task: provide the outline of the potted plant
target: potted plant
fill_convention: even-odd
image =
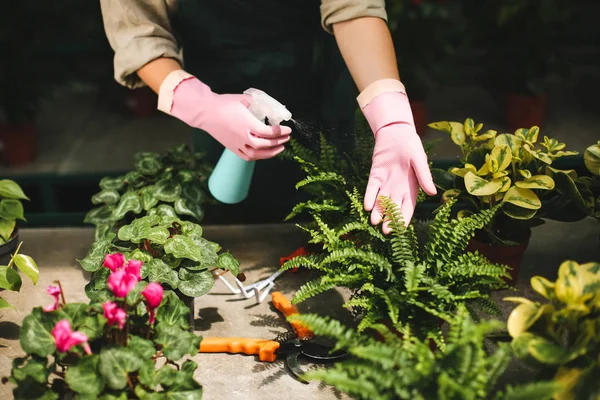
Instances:
[[[495,0],[483,2],[476,0],[466,0],[464,11],[471,26],[469,30],[478,42],[486,46],[485,58],[486,68],[495,91],[503,100],[506,126],[510,132],[525,126],[542,126],[545,114],[547,87],[550,75],[564,73],[567,67],[559,48],[562,32],[569,27],[572,4],[567,0]]]
[[[17,220],[19,219],[24,221],[24,209],[21,200],[29,200],[18,184],[12,180],[8,179],[0,180],[0,264],[5,265],[11,260],[11,254],[17,247],[19,238]]]
[[[449,74],[452,70],[450,63],[458,45],[457,36],[460,37],[459,24],[453,24],[456,19],[453,3],[442,0],[395,0],[388,6],[388,19],[397,57],[401,80],[405,84],[409,98],[417,133],[422,136],[426,133],[428,118],[428,110],[426,100],[431,88],[447,79]]]
[[[513,280],[517,280],[522,256],[528,245],[531,234],[531,228],[544,223],[542,217],[552,217],[542,206],[543,198],[550,198],[555,187],[551,167],[553,162],[560,158],[578,153],[564,150],[566,145],[544,135],[543,141],[539,140],[539,127],[523,128],[517,129],[514,134],[508,133],[499,134],[493,130],[483,130],[483,124],[477,124],[468,117],[464,123],[444,121],[429,123],[432,128],[449,133],[454,143],[460,147],[462,154],[459,167],[453,167],[448,170],[432,169],[435,184],[444,191],[442,197],[444,201],[454,196],[462,201],[458,217],[461,218],[475,212],[500,206],[501,210],[477,234],[470,242],[469,249],[485,255],[490,261],[508,265],[512,268],[511,275]]]
[[[204,215],[203,205],[213,200],[208,191],[207,183],[212,167],[204,159],[204,154],[192,152],[185,144],[170,148],[166,153],[140,152],[135,155],[135,169],[127,174],[116,177],[104,177],[99,184],[101,190],[92,197],[91,202],[97,206],[87,213],[84,222],[95,226],[95,239],[99,240],[135,218],[157,212],[181,218],[187,217],[201,223]]]
[[[77,398],[127,399],[132,398],[171,398],[202,399],[202,386],[193,377],[198,363],[183,357],[196,355],[202,338],[188,331],[189,310],[172,291],[164,290],[160,284],[140,281],[138,264],[115,269],[106,280],[111,292],[102,302],[80,303],[66,303],[60,283],[47,289],[55,300],[47,306],[34,308],[23,321],[20,333],[20,344],[26,356],[14,358],[10,377],[3,378],[4,383],[11,382],[14,386],[13,393],[16,400],[39,398],[60,399]]]
[[[560,191],[571,200],[573,205],[583,213],[583,215],[592,217],[600,220],[600,141],[587,147],[584,153],[584,164],[588,173],[578,174],[576,170],[562,171],[551,171],[556,182],[558,190]]]
[[[39,270],[34,260],[30,256],[18,253],[22,244],[20,243],[7,265],[0,265],[0,291],[7,290],[19,292],[23,283],[20,274],[15,269],[15,267],[29,278],[35,286],[39,279]],[[0,309],[11,308],[15,308],[4,299],[0,297]]]
[[[509,297],[504,300],[520,303],[509,315],[507,323],[508,332],[513,338],[512,345],[517,356],[540,370],[540,378],[545,379],[552,379],[564,387],[554,400],[583,399],[592,399],[600,397],[600,336],[598,332],[600,324],[600,263],[581,264],[568,260],[560,265],[556,281],[552,282],[540,276],[536,276],[531,279],[531,288],[544,298],[543,303],[520,297]]]
[[[475,309],[498,315],[498,309],[488,297],[492,290],[506,287],[503,279],[509,276],[504,266],[491,263],[481,255],[465,251],[466,246],[476,230],[489,223],[498,208],[489,209],[459,220],[449,218],[454,199],[441,206],[429,228],[429,237],[424,244],[417,242],[413,226],[405,227],[398,208],[389,198],[380,198],[385,220],[389,220],[392,232],[389,236],[383,235],[378,228],[370,224],[368,214],[364,211],[362,199],[355,188],[353,193],[347,193],[352,205],[351,215],[354,219],[339,227],[328,226],[316,212],[311,213],[317,224],[317,228],[305,228],[311,235],[311,242],[323,242],[323,252],[294,258],[283,265],[282,270],[301,267],[320,271],[320,277],[303,284],[295,293],[291,303],[296,304],[323,292],[338,287],[343,287],[352,291],[352,298],[344,304],[354,315],[358,323],[357,330],[361,332],[377,324],[386,323],[395,326],[399,324],[410,324],[415,330],[415,335],[441,345],[441,322],[449,320],[459,304],[468,303],[468,307],[475,313]]]
[[[147,282],[157,282],[173,290],[191,310],[189,326],[193,328],[194,308],[194,298],[206,294],[213,287],[215,275],[222,273],[219,269],[229,271],[235,275],[239,275],[239,262],[228,252],[219,253],[221,249],[219,245],[204,238],[201,226],[189,221],[182,221],[172,214],[164,213],[159,208],[154,208],[149,215],[134,220],[129,224],[121,227],[116,234],[111,232],[101,239],[93,243],[85,258],[79,261],[84,270],[92,273],[90,281],[85,288],[87,296],[94,301],[105,301],[110,295],[107,279],[114,267],[104,264],[106,253],[118,253],[114,261],[120,266],[125,264],[125,258],[135,263],[144,262],[140,274],[141,279]]]
[[[338,362],[331,368],[318,368],[303,374],[304,379],[328,384],[354,398],[362,400],[379,399],[466,399],[495,400],[523,399],[550,400],[560,387],[554,382],[538,382],[498,387],[498,382],[512,358],[511,346],[503,342],[492,352],[486,347],[485,340],[504,325],[498,320],[488,320],[474,323],[464,305],[460,305],[451,320],[444,351],[431,352],[427,343],[417,336],[411,326],[399,324],[400,338],[383,325],[374,326],[387,340],[383,343],[368,335],[342,325],[339,321],[313,314],[289,316],[288,320],[308,326],[316,334],[330,339],[338,343],[336,348],[350,353],[350,359]]]

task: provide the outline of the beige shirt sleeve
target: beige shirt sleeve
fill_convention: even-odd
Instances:
[[[387,21],[387,13],[385,7],[385,0],[321,0],[321,7],[320,5],[322,27],[328,32],[333,34],[333,24],[350,20],[362,17],[377,17]]]
[[[182,51],[172,32],[170,18],[176,7],[176,0],[100,0],[102,14],[106,35],[110,45],[114,51],[114,74],[116,81],[122,85],[132,89],[145,86],[137,74],[138,70],[152,60],[163,57],[176,59],[181,65],[183,61]]]

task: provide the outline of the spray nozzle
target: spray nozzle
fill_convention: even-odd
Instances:
[[[248,98],[250,104],[248,108],[249,110],[254,116],[262,121],[267,118],[270,124],[274,126],[280,125],[281,121],[287,121],[292,118],[292,114],[286,108],[286,107],[264,92],[258,89],[250,88],[245,91],[244,93]]]

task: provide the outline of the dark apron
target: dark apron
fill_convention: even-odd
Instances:
[[[207,84],[217,93],[241,93],[248,88],[253,87],[264,91],[285,105],[292,112],[294,120],[302,122],[298,131],[292,123],[292,135],[306,145],[313,146],[318,143],[318,135],[321,130],[333,141],[344,147],[351,147],[357,91],[338,49],[334,36],[324,31],[320,24],[320,0],[179,0],[177,12],[173,19],[173,26],[184,53],[184,68]],[[289,161],[272,159],[257,161],[248,199],[237,206],[227,206],[229,211],[236,207],[235,214],[256,213],[259,207],[271,211],[270,220],[280,220],[298,199],[294,185],[302,176],[297,166]],[[224,148],[206,132],[195,130],[194,150],[207,152],[210,161],[217,162]],[[261,209],[261,217],[266,217]]]

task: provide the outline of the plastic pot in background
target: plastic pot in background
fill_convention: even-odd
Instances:
[[[516,129],[523,128],[529,128],[533,126],[541,127],[544,119],[546,104],[546,97],[544,96],[537,97],[529,96],[513,93],[507,93],[505,96],[505,122],[509,130],[513,133]]]
[[[416,130],[419,136],[423,137],[426,133],[428,120],[427,119],[427,112],[428,110],[426,101],[421,100],[410,100],[410,104],[413,115]]]
[[[483,242],[475,238],[471,239],[466,249],[471,252],[477,252],[487,258],[490,262],[509,266],[511,269],[508,271],[512,279],[506,283],[515,284],[518,279],[523,256],[529,244],[531,235],[531,230],[529,230],[524,240],[518,245],[514,246],[494,244]]]
[[[37,155],[36,130],[35,121],[25,123],[0,123],[0,137],[2,161],[5,164],[11,166],[19,166],[28,164],[34,161]]]

